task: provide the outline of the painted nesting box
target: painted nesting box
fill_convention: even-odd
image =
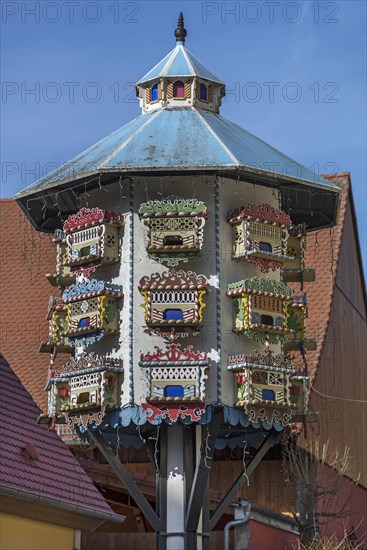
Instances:
[[[264,343],[268,341],[271,343],[277,343],[286,339],[288,335],[293,334],[293,330],[287,327],[288,311],[288,307],[293,290],[282,282],[278,282],[269,278],[254,278],[239,281],[228,285],[227,295],[233,298],[234,306],[234,317],[233,332],[242,333],[249,338]]]
[[[203,242],[203,229],[207,215],[205,203],[194,199],[184,199],[172,197],[159,201],[149,201],[141,205],[139,209],[139,216],[143,221],[147,231],[146,248],[150,258],[172,267],[176,266],[180,261],[187,262],[190,257],[199,255]]]
[[[309,376],[296,374],[291,376],[290,381],[291,383],[289,393],[289,399],[294,409],[292,413],[292,421],[295,422],[304,420],[304,415],[308,414],[308,405],[309,387],[310,383]]]
[[[280,355],[275,355],[268,349],[264,354],[256,351],[255,353],[229,356],[227,369],[233,372],[236,376],[237,396],[237,407],[244,407],[253,421],[264,420],[269,423],[279,421],[284,425],[290,424],[294,412],[302,410],[302,415],[304,411],[305,388],[299,384],[298,378],[307,379],[307,377],[297,377],[297,381],[293,381],[295,370],[289,360]]]
[[[154,353],[141,354],[139,365],[147,372],[149,389],[148,402],[158,403],[177,402],[184,403],[189,402],[203,402],[205,395],[205,381],[208,377],[205,373],[209,363],[207,358],[207,354],[198,352],[194,353],[191,346],[181,350],[181,345],[177,343],[171,343],[165,352],[156,346]]]
[[[64,334],[69,336],[69,341],[72,346],[76,344],[75,337],[82,337],[86,335],[91,335],[89,343],[92,343],[97,340],[108,334],[114,334],[118,332],[118,322],[119,318],[118,299],[122,297],[122,287],[101,281],[84,279],[76,284],[72,285],[63,292],[63,300],[66,305],[67,311],[67,326]]]
[[[155,327],[199,327],[202,323],[202,311],[205,306],[202,298],[207,291],[207,279],[202,275],[198,275],[192,271],[188,272],[171,270],[170,272],[159,273],[155,273],[150,276],[143,277],[140,281],[139,288],[140,293],[144,296],[144,302],[143,304],[145,321],[148,326]]]
[[[306,332],[305,328],[307,315],[307,294],[303,292],[303,294],[291,297],[287,307],[287,327],[293,331],[287,340],[284,345],[285,352],[294,351],[316,350],[316,341],[313,339],[306,339]]]
[[[60,230],[55,230],[54,234],[53,243],[55,245],[56,253],[56,273],[52,274],[48,273],[46,277],[52,286],[58,286],[64,287],[69,285],[75,282],[75,273],[73,273],[70,267],[66,265],[68,256],[68,246],[65,239],[65,234]]]
[[[291,223],[289,216],[285,212],[276,209],[267,204],[257,205],[250,204],[239,210],[238,209],[231,211],[228,217],[228,221],[233,227],[233,253],[232,257],[235,259],[243,259],[252,263],[263,272],[268,272],[270,269],[274,271],[278,268],[283,268],[286,260],[291,259],[287,254],[288,229]]]
[[[64,332],[67,330],[67,308],[62,298],[52,296],[51,294],[48,305],[47,319],[49,322],[49,337],[47,343],[41,343],[39,351],[42,352],[51,352],[53,355],[56,351],[63,352],[70,352],[71,350],[68,343],[68,339]]]
[[[305,263],[306,235],[306,228],[304,224],[290,226],[287,247],[287,260],[285,261],[284,268],[282,275],[283,281],[288,282],[315,282],[315,269],[305,269]]]
[[[87,275],[99,265],[115,263],[119,260],[119,229],[123,224],[123,217],[121,213],[111,212],[97,208],[83,208],[75,214],[68,217],[64,224],[63,230],[66,237],[67,249],[67,253],[65,264],[75,271],[82,268],[82,266],[90,266]]]
[[[60,373],[52,372],[46,387],[49,396],[48,401],[48,412],[50,416],[57,416],[63,413],[102,408],[110,410],[120,407],[120,390],[123,374],[122,360],[97,355],[82,353],[78,359],[71,358],[69,362],[65,364]]]

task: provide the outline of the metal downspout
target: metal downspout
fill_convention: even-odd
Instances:
[[[229,522],[225,525],[224,532],[224,550],[229,550],[229,532],[232,527],[236,527],[241,525],[245,525],[249,520],[250,519],[251,507],[250,503],[248,503],[247,508],[247,510],[244,517],[239,519],[233,520]],[[248,550],[248,548],[244,548],[243,550]]]

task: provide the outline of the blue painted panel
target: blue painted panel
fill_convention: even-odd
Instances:
[[[179,385],[169,385],[164,388],[164,396],[167,397],[180,397],[180,398],[184,397],[184,390],[183,386]]]
[[[206,102],[207,98],[207,86],[205,84],[201,83],[200,86],[200,99],[205,100]]]
[[[166,320],[183,320],[183,311],[180,309],[166,309],[163,314],[163,319]]]
[[[158,100],[158,85],[157,83],[152,86],[150,94],[150,99],[151,101],[155,101]]]
[[[262,389],[262,398],[265,400],[274,401],[275,399],[275,394],[273,390],[266,389]]]

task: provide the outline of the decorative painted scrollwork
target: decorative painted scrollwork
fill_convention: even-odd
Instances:
[[[235,219],[240,219],[247,218],[254,219],[260,221],[283,226],[288,227],[291,225],[291,219],[284,211],[278,210],[274,208],[268,204],[264,204],[258,205],[250,204],[239,209],[235,209],[231,211],[228,217],[230,222]]]
[[[69,216],[62,226],[65,233],[78,230],[98,224],[108,223],[112,223],[119,226],[123,224],[124,220],[123,215],[120,213],[103,210],[97,207],[89,209],[90,208],[83,207],[80,211],[75,214]]]

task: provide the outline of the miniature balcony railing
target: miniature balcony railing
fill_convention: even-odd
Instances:
[[[141,354],[139,366],[148,371],[148,378],[149,394],[147,398],[147,402],[152,403],[202,403],[205,396],[205,380],[208,378],[205,372],[209,364],[206,353],[192,352],[191,346],[185,349],[181,350],[181,345],[176,343],[171,343],[164,352],[157,347],[154,353]]]
[[[147,231],[146,240],[147,253],[150,258],[172,267],[177,266],[180,261],[187,262],[190,257],[199,255],[203,242],[203,230],[207,216],[206,207],[204,203],[195,199],[181,199],[174,196],[160,201],[149,201],[140,205],[139,216],[143,221]]]
[[[314,282],[316,277],[314,269],[305,269],[305,262],[306,234],[306,229],[304,223],[296,226],[291,226],[289,229],[289,234],[287,246],[287,253],[291,258],[286,260],[282,274],[282,278],[284,282]]]
[[[80,412],[99,409],[110,410],[118,408],[120,404],[120,388],[122,381],[123,369],[121,360],[103,357],[85,353],[78,359],[72,359],[64,365],[59,373],[53,372],[45,388],[49,393],[48,406],[49,416],[57,416],[66,413]]]
[[[228,221],[233,227],[233,253],[232,257],[235,259],[243,259],[252,263],[264,273],[279,268],[283,268],[286,261],[290,261],[294,258],[288,255],[287,250],[288,228],[291,223],[289,216],[284,212],[276,209],[267,204],[258,205],[250,205],[231,211],[228,217]]]
[[[276,343],[285,341],[294,334],[294,329],[287,324],[288,316],[287,310],[293,290],[283,283],[269,278],[259,278],[252,278],[229,284],[228,287],[227,295],[233,298],[235,311],[234,318],[233,331],[237,333],[242,333],[247,337],[263,343]]]
[[[144,296],[144,302],[142,306],[144,309],[144,316],[147,326],[160,328],[171,327],[199,327],[203,322],[202,311],[205,306],[203,302],[203,297],[207,290],[207,282],[205,277],[192,272],[176,271],[173,270],[162,274],[156,273],[148,277],[143,277],[140,282],[139,289],[140,293]]]

